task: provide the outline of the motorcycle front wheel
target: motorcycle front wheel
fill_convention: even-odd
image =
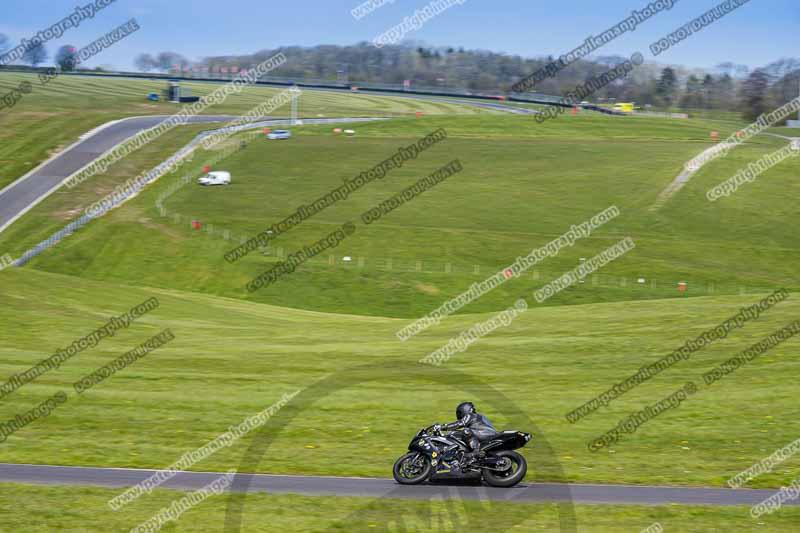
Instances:
[[[527,471],[527,463],[524,457],[518,453],[513,451],[503,451],[493,454],[495,457],[502,458],[505,468],[498,470],[483,469],[483,475],[484,479],[490,486],[497,487],[511,487],[519,483],[524,478]]]
[[[393,469],[393,477],[399,483],[405,485],[412,485],[421,483],[427,479],[431,475],[432,467],[429,458],[419,453],[412,452],[400,457],[395,463]]]

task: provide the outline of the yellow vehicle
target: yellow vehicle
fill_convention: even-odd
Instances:
[[[616,112],[617,111],[628,113],[633,113],[634,111],[634,103],[616,103],[618,104],[614,104],[613,108]]]

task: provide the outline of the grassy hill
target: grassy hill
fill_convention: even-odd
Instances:
[[[22,81],[33,84],[33,92],[25,95],[13,108],[0,110],[0,189],[35,167],[52,153],[70,145],[82,134],[106,122],[126,117],[158,114],[171,115],[180,109],[179,105],[166,102],[151,102],[145,97],[152,92],[161,93],[166,87],[166,81],[93,77],[89,76],[61,76],[43,85],[33,74],[9,72],[0,72],[0,95],[17,88]],[[327,116],[407,116],[419,111],[428,114],[491,113],[491,111],[444,102],[430,102],[411,99],[316,91],[305,91],[301,98],[300,113],[306,117]],[[210,107],[202,114],[223,114],[242,115],[284,89],[259,86],[245,87],[240,94],[230,96],[225,102]],[[181,84],[195,96],[204,96],[221,87],[220,83],[188,82]],[[274,110],[272,115],[282,117],[290,116],[289,107]]]
[[[357,125],[355,137],[334,136],[331,126],[294,126],[292,140],[272,143],[260,137],[214,167],[234,174],[230,187],[202,188],[191,182],[164,200],[165,214],[155,202],[185,175],[193,179],[218,152],[199,151],[191,162],[23,267],[0,270],[0,379],[10,378],[148,298],[157,297],[161,305],[118,333],[2,399],[0,421],[6,421],[62,390],[69,401],[0,443],[0,462],[162,468],[290,393],[301,391],[264,429],[196,464],[197,470],[385,477],[417,427],[451,419],[455,404],[469,398],[500,427],[530,430],[536,437],[524,451],[531,464],[527,480],[722,486],[727,479],[798,437],[795,406],[798,340],[789,340],[712,387],[703,386],[701,375],[800,315],[796,296],[573,425],[564,418],[570,411],[777,288],[797,289],[798,234],[791,225],[796,209],[798,160],[786,161],[722,201],[707,203],[704,192],[786,142],[761,136],[700,171],[677,195],[656,211],[650,207],[690,159],[709,147],[711,130],[727,137],[742,125],[729,121],[613,117],[584,113],[538,124],[530,117],[499,115],[452,104],[432,103],[423,118],[410,118],[422,102],[309,92],[301,108],[305,116],[404,115],[396,120]],[[172,110],[166,103],[147,108],[140,98],[161,83],[62,78],[44,88],[65,97],[49,108],[46,91],[37,89],[0,120],[10,141],[0,145],[10,182],[52,148],[113,117]],[[0,253],[21,254],[128,179],[157,165],[208,126],[194,125],[176,129],[76,188],[57,191],[0,235]],[[394,335],[399,328],[613,204],[622,214],[586,238],[403,344]],[[222,258],[244,236],[252,236],[437,128],[446,128],[449,138],[236,263]],[[642,529],[661,518],[677,530],[710,528],[741,521],[746,509],[626,508],[578,508],[579,518],[601,530]],[[1,507],[24,509],[32,501],[50,501],[56,510],[43,519],[46,527],[94,527],[109,490],[2,486]],[[246,516],[258,528],[265,515],[313,529],[373,502],[256,495],[250,504],[271,512]],[[348,221],[357,223],[356,232],[337,248],[302,265],[293,274],[251,295],[243,286],[285,256]],[[689,380],[700,384],[699,393],[605,451],[590,453],[586,445],[627,416],[671,394]],[[416,361],[522,296],[532,308],[437,369]],[[637,248],[543,305],[533,305],[532,291],[628,235]],[[360,222],[360,215],[456,157],[464,170],[369,226]],[[70,384],[167,328],[176,339],[80,396]],[[174,495],[161,491],[112,519],[114,528],[148,517]],[[222,503],[217,499],[189,515],[181,527],[200,529],[221,519]],[[521,513],[541,513],[531,528],[554,524],[554,506],[494,508],[512,522]],[[791,483],[797,457],[751,483],[758,488]],[[275,92],[259,88],[213,113],[242,112]],[[398,515],[396,501],[359,515],[364,526]],[[779,530],[796,516],[789,510],[769,523]],[[244,452],[267,437],[255,461]],[[685,296],[675,290],[679,280],[690,284]],[[18,81],[2,74],[0,84]]]
[[[11,436],[0,447],[0,462],[162,468],[287,394],[307,388],[269,422],[267,432],[275,437],[262,460],[242,463],[243,453],[252,442],[252,435],[196,465],[195,469],[255,471],[280,473],[385,476],[417,427],[452,418],[454,406],[468,396],[501,428],[527,428],[537,436],[524,451],[531,462],[530,480],[555,480],[716,485],[797,437],[798,423],[792,415],[798,365],[796,340],[788,341],[715,386],[705,387],[682,406],[651,421],[607,452],[589,453],[587,442],[615,426],[623,417],[664,397],[691,379],[702,384],[700,375],[798,316],[800,304],[792,297],[730,335],[573,425],[564,415],[629,375],[682,346],[685,342],[758,300],[752,295],[534,308],[438,368],[415,362],[485,316],[457,316],[403,344],[392,335],[404,320],[302,311],[190,292],[120,285],[25,269],[0,271],[0,297],[8,304],[0,308],[0,375],[9,376],[24,370],[142,301],[156,295],[161,305],[121,331],[9,395],[0,404],[0,420],[10,419],[63,389],[71,398],[53,413]],[[84,394],[76,396],[70,384],[166,328],[172,329],[175,339]],[[756,480],[755,486],[776,486],[790,482],[793,460]]]
[[[705,200],[705,191],[784,142],[777,138],[761,137],[702,170],[681,192],[658,211],[649,210],[660,192],[679,174],[684,163],[709,146],[708,133],[717,123],[611,117],[583,114],[538,125],[529,117],[495,116],[406,119],[358,125],[355,138],[333,135],[329,126],[298,126],[291,141],[274,143],[259,139],[215,167],[233,172],[233,185],[223,188],[182,187],[164,201],[167,217],[156,208],[156,199],[185,174],[196,176],[212,153],[201,153],[178,174],[167,176],[126,205],[97,221],[31,263],[38,269],[124,283],[183,289],[317,311],[412,318],[421,316],[524,255],[614,204],[622,213],[591,236],[467,307],[464,312],[485,312],[505,308],[520,295],[534,290],[624,237],[632,236],[638,247],[585,282],[549,300],[548,305],[681,297],[676,283],[688,282],[690,296],[745,293],[797,287],[797,233],[786,231],[782,221],[794,210],[796,159],[779,165],[733,196],[712,204]],[[266,251],[252,253],[232,266],[222,258],[243,237],[253,236],[341,184],[437,128],[446,128],[450,137],[384,178],[368,185],[276,239]],[[358,221],[361,214],[456,157],[465,170],[369,226],[362,224],[346,242],[299,267],[295,273],[252,295],[245,291],[245,284],[287,255],[316,241],[347,220]],[[63,213],[79,213],[103,192],[131,176],[134,168],[151,168],[170,153],[165,147],[147,147],[107,175],[55,196],[0,237],[0,247],[20,254],[64,223]],[[170,136],[172,151],[190,138],[189,130]],[[206,230],[192,230],[191,220],[200,221]]]

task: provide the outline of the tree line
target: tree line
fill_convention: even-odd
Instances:
[[[57,51],[53,59],[53,63],[64,71],[71,71],[76,68],[77,48],[72,45],[62,45]],[[35,68],[47,62],[50,58],[48,50],[44,44],[40,44],[28,48],[18,62],[18,64],[29,65]],[[13,47],[7,36],[0,33],[0,56]]]
[[[429,47],[415,43],[387,46],[379,49],[366,42],[349,46],[324,45],[309,47],[283,47],[247,55],[209,57],[193,62],[174,52],[163,52],[156,55],[142,54],[135,59],[137,68],[146,72],[154,70],[168,72],[199,67],[202,72],[234,72],[251,67],[282,51],[290,60],[270,75],[293,79],[316,79],[359,84],[380,83],[400,86],[407,80],[415,87],[455,89],[464,91],[510,93],[512,85],[553,61],[552,57],[528,58],[488,51],[449,47]],[[595,92],[589,99],[595,103],[634,102],[639,107],[661,110],[715,110],[737,112],[750,119],[784,104],[800,95],[800,61],[784,59],[753,70],[731,63],[723,63],[712,69],[691,69],[679,66],[645,64],[638,67],[624,79],[619,80]],[[563,95],[589,80],[606,72],[626,59],[616,56],[579,60],[534,87],[531,91],[551,95]]]
[[[552,57],[528,58],[482,50],[447,47],[430,47],[415,43],[386,46],[379,49],[366,42],[348,46],[321,45],[310,47],[289,46],[238,56],[212,56],[194,62],[175,52],[166,51],[153,55],[144,53],[135,57],[134,64],[139,71],[171,73],[191,71],[232,73],[253,67],[280,51],[290,60],[270,75],[299,80],[309,79],[368,84],[375,83],[402,86],[406,80],[414,87],[483,92],[510,93],[512,85],[553,61]],[[730,63],[723,63],[712,69],[692,69],[648,63],[637,67],[627,76],[600,89],[588,98],[594,103],[633,102],[639,107],[661,110],[715,110],[741,113],[746,119],[752,119],[797,97],[800,92],[800,60],[784,59],[753,70]],[[616,55],[591,59],[580,59],[534,87],[530,91],[557,96],[566,94],[576,87],[606,72],[626,59]],[[52,61],[63,70],[74,70],[76,47],[65,44],[56,53]],[[49,55],[44,44],[27,50],[20,62],[36,67],[48,61]],[[0,54],[10,47],[8,39],[0,33]]]

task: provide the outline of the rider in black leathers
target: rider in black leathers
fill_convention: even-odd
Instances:
[[[457,421],[441,426],[441,429],[448,430],[461,429],[472,451],[465,455],[465,459],[471,460],[479,455],[481,441],[487,440],[498,433],[487,417],[477,412],[472,402],[463,402],[457,406],[456,413]]]

